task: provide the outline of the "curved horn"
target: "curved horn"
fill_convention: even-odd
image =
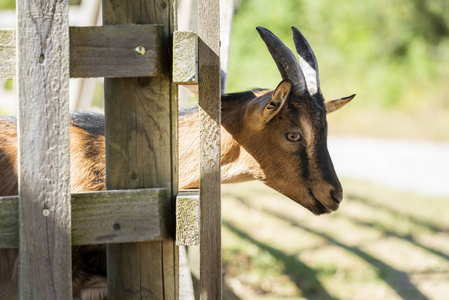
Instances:
[[[310,95],[315,95],[316,93],[320,93],[320,85],[318,65],[315,55],[310,45],[306,39],[298,29],[294,27],[292,27],[294,43],[297,51],[301,68],[303,72]]]
[[[289,79],[302,94],[307,88],[306,80],[297,60],[291,50],[278,38],[270,31],[263,27],[258,27],[256,28],[260,35],[262,39],[265,43],[275,62],[278,68],[283,79]]]

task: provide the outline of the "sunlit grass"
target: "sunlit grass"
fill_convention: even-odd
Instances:
[[[449,292],[449,220],[443,212],[449,210],[449,199],[430,198],[387,189],[383,187],[354,180],[344,180],[346,195],[340,210],[332,215],[317,217],[290,200],[258,183],[243,184],[239,186],[224,186],[223,203],[223,257],[225,269],[225,281],[234,294],[243,299],[405,299],[440,299]]]

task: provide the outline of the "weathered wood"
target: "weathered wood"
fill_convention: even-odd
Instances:
[[[118,25],[114,26],[86,27],[70,27],[70,75],[72,78],[79,77],[85,78],[90,77],[124,77],[153,76],[162,74],[163,71],[161,62],[168,59],[166,51],[160,49],[162,41],[164,29],[161,25]],[[145,47],[145,53],[141,52],[136,53],[136,47]]]
[[[72,211],[72,245],[78,245],[97,244],[139,241],[161,240],[168,235],[163,219],[166,195],[166,189],[141,189],[137,190],[104,191],[71,194]],[[0,197],[0,248],[17,248],[19,244],[18,197]]]
[[[221,91],[223,95],[226,90],[226,79],[228,70],[228,66],[231,32],[233,16],[234,12],[235,0],[220,0],[220,41],[221,81]],[[198,31],[198,0],[179,0],[178,15],[179,13],[178,26],[180,31]],[[190,90],[196,94],[198,94],[198,91],[194,91]]]
[[[164,222],[165,208],[165,200],[167,196],[166,189],[142,189],[140,190],[130,190],[84,193],[82,194],[74,194],[72,199],[72,217],[74,224],[72,231],[72,239],[74,244],[85,244],[108,243],[147,241],[154,240],[160,240],[168,236],[167,229]]]
[[[194,32],[184,31],[175,31],[173,37],[173,82],[180,84],[198,84],[198,69],[197,65],[198,61],[198,53],[197,36]]]
[[[161,76],[157,77],[105,79],[106,144],[106,180],[108,189],[116,189],[150,187],[168,187],[168,195],[165,203],[167,210],[171,212],[171,217],[166,220],[173,237],[175,229],[173,191],[175,177],[172,176],[175,148],[172,144],[172,135],[177,131],[172,126],[174,109],[170,76]],[[108,273],[109,299],[177,299],[177,267],[176,260],[177,250],[173,239],[168,239],[161,242],[148,242],[108,245]],[[172,1],[160,0],[149,1],[145,0],[103,0],[103,24],[164,24],[163,51],[171,52],[171,37],[173,30],[173,12]],[[166,67],[170,68],[171,63],[168,59]]]
[[[17,1],[17,13],[18,21],[17,42],[19,101],[18,147],[19,157],[19,214],[20,218],[19,291],[21,299],[70,299],[72,295],[71,282],[71,223],[69,170],[70,166],[69,155],[69,45],[68,0],[58,1],[53,0],[44,2],[26,1]]]
[[[156,90],[164,90],[169,83],[163,82],[165,78],[157,77],[153,79],[148,78],[120,79],[113,79],[105,80],[106,143],[107,163],[107,187],[116,189],[129,188],[138,188],[151,186],[158,187],[170,187],[170,172],[171,168],[170,149],[170,136],[169,103],[170,94],[166,95],[158,94]],[[164,288],[162,262],[163,258],[162,243],[155,243],[121,244],[108,246],[108,278],[111,295],[111,299],[138,299],[158,295],[157,299],[163,299]],[[155,80],[159,80],[160,86],[156,88],[149,82]],[[157,96],[163,96],[167,99],[157,100]],[[124,117],[125,124],[118,122]],[[138,264],[140,268],[132,268]],[[169,205],[167,198],[165,205]]]
[[[108,78],[121,77],[152,76],[160,75],[166,71],[163,62],[169,59],[168,52],[160,49],[163,40],[164,28],[160,25],[117,25],[115,26],[70,27],[70,77],[75,78],[104,77]],[[15,29],[10,29],[0,30],[0,75],[0,79],[15,79]],[[145,55],[139,55],[135,52],[137,47],[145,47]]]
[[[212,300],[221,299],[221,199],[220,176],[220,109],[220,22],[219,1],[198,0],[198,36],[199,82],[200,145],[200,295],[202,300]]]
[[[11,79],[15,78],[16,74],[16,46],[15,33],[15,29],[2,29],[0,32],[0,80],[7,79]]]
[[[18,196],[12,196],[10,197],[0,197],[0,248],[19,248],[19,201]]]
[[[190,246],[199,244],[199,226],[200,222],[199,199],[199,195],[198,191],[195,192],[183,191],[178,194],[176,201],[176,241],[177,245]]]

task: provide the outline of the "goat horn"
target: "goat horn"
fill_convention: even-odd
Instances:
[[[297,60],[294,55],[292,51],[277,37],[273,33],[267,29],[263,27],[258,27],[256,28],[260,35],[262,39],[265,43],[275,62],[276,63],[282,77],[282,79],[289,79],[293,83],[300,93],[304,93],[307,87],[304,75]]]
[[[318,65],[315,55],[310,45],[306,39],[300,31],[296,28],[292,27],[294,43],[298,54],[300,66],[303,72],[310,96],[320,92],[320,85]]]

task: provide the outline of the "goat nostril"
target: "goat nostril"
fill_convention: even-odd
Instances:
[[[343,198],[342,192],[334,190],[331,190],[331,195],[334,200],[338,203],[341,203],[342,202],[342,198]]]

